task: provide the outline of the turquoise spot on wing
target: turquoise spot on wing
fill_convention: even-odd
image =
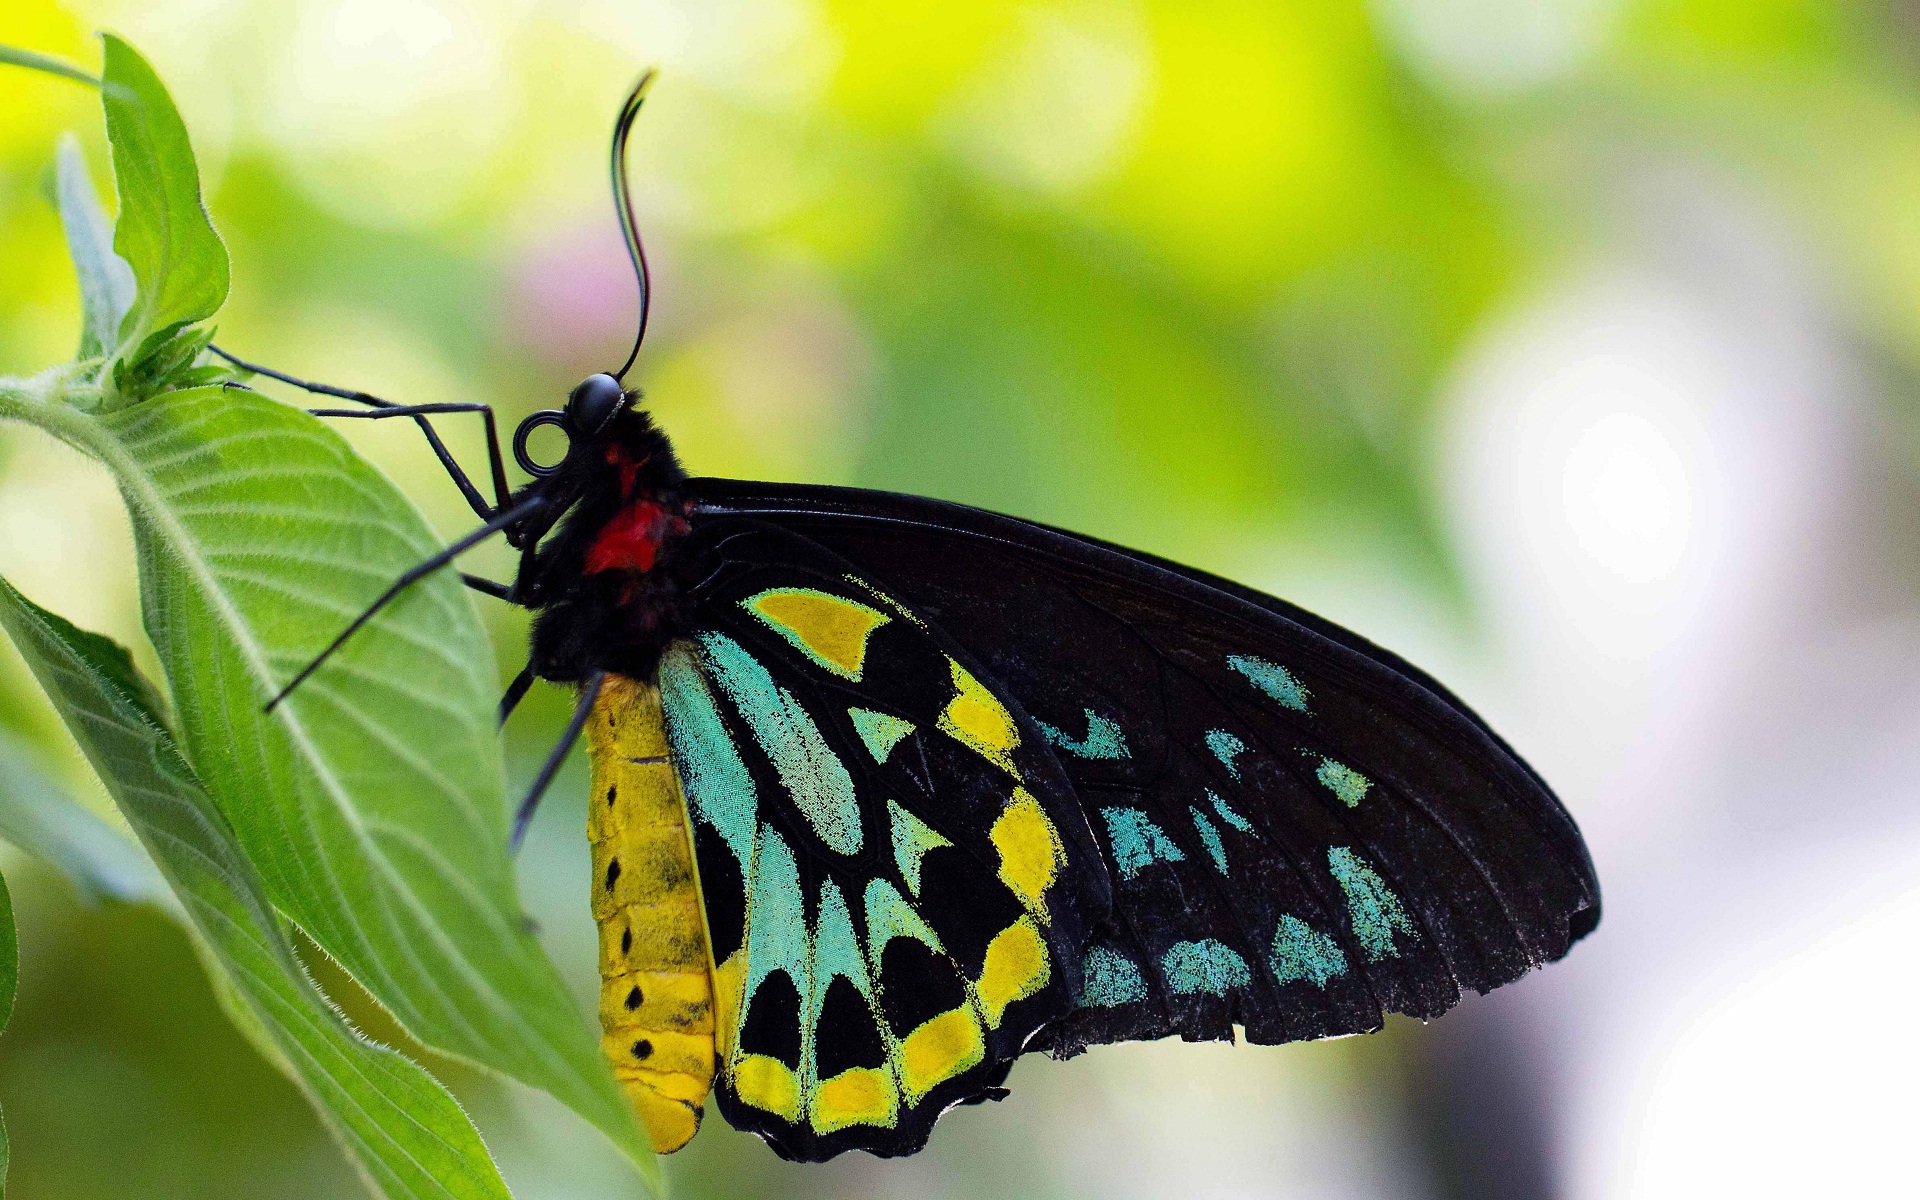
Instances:
[[[1228,774],[1236,779],[1240,778],[1240,767],[1233,761],[1247,752],[1247,744],[1223,729],[1208,729],[1207,734],[1207,747],[1226,769]]]
[[[1371,781],[1360,773],[1334,760],[1321,756],[1316,778],[1350,808],[1357,807],[1371,787]]]
[[[707,665],[773,763],[783,786],[824,844],[847,856],[858,853],[863,841],[860,814],[850,776],[809,715],[791,694],[779,686],[764,666],[733,639],[710,630],[699,635]]]
[[[1228,658],[1229,665],[1249,680],[1255,687],[1284,707],[1304,713],[1308,711],[1309,692],[1297,678],[1284,667],[1258,657],[1235,655]]]
[[[1095,946],[1089,950],[1084,961],[1081,1007],[1112,1007],[1144,1000],[1147,995],[1147,987],[1139,967],[1127,957],[1107,947]]]
[[[662,655],[659,674],[664,713],[674,764],[698,817],[715,829],[739,864],[744,879],[752,859],[757,817],[756,787],[730,736],[700,666],[697,653],[690,642],[674,641]]]
[[[1394,935],[1416,936],[1416,931],[1402,904],[1378,873],[1348,847],[1332,847],[1328,853],[1329,870],[1346,895],[1353,932],[1371,962],[1399,955]]]
[[[914,723],[895,716],[858,707],[850,707],[848,713],[857,733],[877,762],[885,763],[895,747],[916,729]]]
[[[871,996],[872,989],[860,941],[856,933],[846,901],[837,883],[829,879],[821,885],[811,967],[814,1001],[813,1014],[817,1017],[832,979],[843,975],[864,995]]]
[[[1329,935],[1315,930],[1305,922],[1291,915],[1283,915],[1279,920],[1270,957],[1270,964],[1277,980],[1282,984],[1304,980],[1323,990],[1328,982],[1347,972],[1347,961],[1338,943]]]
[[[1214,939],[1175,943],[1163,955],[1161,965],[1170,987],[1177,994],[1204,993],[1223,997],[1231,988],[1248,986],[1252,978],[1244,959],[1227,945]]]
[[[1088,731],[1084,738],[1077,739],[1043,721],[1035,721],[1048,742],[1078,757],[1087,759],[1118,760],[1131,757],[1123,732],[1115,722],[1097,714],[1090,708],[1084,710]]]
[[[1168,835],[1141,810],[1124,807],[1102,808],[1116,865],[1123,878],[1130,879],[1156,860],[1179,862],[1184,860],[1184,854]]]
[[[774,829],[764,824],[759,827],[756,848],[747,882],[748,909],[745,939],[747,962],[741,1000],[742,1015],[750,1010],[751,1001],[761,983],[776,970],[786,972],[802,999],[809,995],[810,948],[797,865],[791,849]]]
[[[1252,833],[1253,823],[1233,809],[1216,793],[1209,788],[1206,793],[1216,813],[1224,823],[1243,833]]]
[[[880,976],[882,955],[887,943],[897,937],[907,937],[920,941],[937,955],[945,954],[941,939],[889,881],[876,878],[868,883],[864,898],[867,933],[867,951],[873,976]]]
[[[1219,832],[1205,814],[1198,807],[1190,808],[1190,813],[1198,835],[1220,873],[1224,875],[1228,873],[1226,853]]]
[[[896,864],[911,893],[917,897],[920,883],[921,862],[926,854],[935,849],[953,845],[950,841],[892,800],[889,800],[890,835]]]

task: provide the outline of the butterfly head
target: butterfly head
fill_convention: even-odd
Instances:
[[[582,449],[603,441],[614,432],[619,417],[631,408],[640,393],[627,390],[612,376],[601,373],[589,376],[572,390],[563,409],[539,411],[528,416],[517,428],[513,441],[515,458],[523,470],[538,479],[555,475]],[[529,440],[535,431],[546,426],[557,427],[567,439],[566,453],[559,461],[542,464],[529,451]]]
[[[636,395],[625,390],[618,380],[603,372],[588,377],[572,390],[564,410],[572,435],[591,440],[606,430],[616,416],[628,406]]]

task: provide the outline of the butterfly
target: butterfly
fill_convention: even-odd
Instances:
[[[1031,1050],[1066,1058],[1092,1045],[1167,1037],[1269,1044],[1377,1030],[1391,1011],[1425,1019],[1561,957],[1599,922],[1599,885],[1578,828],[1543,780],[1464,703],[1402,658],[1291,604],[1173,562],[1016,518],[909,495],[690,476],[625,379],[645,338],[649,278],[625,175],[625,144],[652,75],[623,104],[613,135],[613,190],[641,293],[640,331],[624,366],[581,382],[561,409],[534,413],[515,430],[512,453],[532,481],[509,493],[491,411],[480,405],[404,406],[233,360],[244,368],[366,406],[321,415],[414,419],[485,524],[402,578],[286,686],[279,702],[386,601],[485,538],[501,533],[521,556],[511,584],[463,576],[471,587],[534,612],[529,661],[502,698],[502,722],[537,678],[577,688],[574,716],[515,817],[514,845],[570,746],[585,734],[591,761],[592,912],[600,927],[602,1045],[660,1151],[692,1138],[711,1089],[725,1118],[791,1160],[820,1161],[854,1148],[889,1157],[917,1152],[950,1107],[1001,1097],[1011,1063]],[[425,420],[455,410],[484,414],[495,500],[487,503]],[[528,438],[548,425],[566,435],[564,458],[536,462]]]

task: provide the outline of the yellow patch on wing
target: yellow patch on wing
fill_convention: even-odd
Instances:
[[[920,1025],[903,1040],[900,1047],[901,1080],[909,1102],[916,1104],[936,1086],[979,1063],[984,1057],[984,1035],[972,1010],[962,1007],[939,1014]]]
[[[1005,707],[992,693],[963,667],[950,659],[951,673],[956,692],[937,720],[938,728],[1018,778],[1019,774],[1010,754],[1021,743],[1018,728]]]
[[[1029,910],[1047,919],[1045,896],[1065,862],[1065,851],[1060,835],[1038,801],[1024,787],[1016,787],[1011,798],[989,834],[1000,856],[999,877]]]
[[[735,1093],[742,1102],[780,1116],[792,1123],[799,1123],[802,1099],[800,1081],[795,1072],[779,1060],[765,1055],[745,1054],[733,1064],[732,1077]]]
[[[852,1068],[818,1084],[810,1106],[810,1119],[815,1131],[823,1134],[855,1125],[893,1126],[898,1114],[898,1096],[892,1079],[885,1071],[871,1068]]]
[[[997,1029],[1008,1005],[1041,991],[1051,978],[1051,964],[1048,948],[1032,916],[1022,917],[995,936],[989,944],[976,990],[990,1027]]]
[[[821,666],[855,682],[862,678],[868,639],[873,631],[892,619],[867,605],[813,589],[768,589],[742,602],[755,615]]]

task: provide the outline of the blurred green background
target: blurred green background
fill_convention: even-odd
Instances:
[[[276,368],[410,402],[486,400],[510,423],[626,353],[635,301],[605,182],[606,135],[620,96],[644,64],[664,66],[631,151],[657,297],[637,378],[694,472],[902,489],[1003,510],[1166,554],[1288,596],[1401,650],[1461,687],[1559,787],[1594,839],[1610,915],[1569,963],[1427,1029],[1401,1022],[1380,1037],[1272,1050],[1171,1044],[1103,1049],[1067,1064],[1023,1060],[1006,1103],[954,1114],[918,1159],[792,1168],[715,1118],[669,1171],[686,1196],[1488,1196],[1713,1194],[1743,1162],[1767,1161],[1744,1195],[1856,1177],[1872,1121],[1920,1116],[1880,1075],[1920,1057],[1910,1038],[1864,1043],[1855,1079],[1822,1055],[1792,1065],[1721,1019],[1734,1004],[1757,1031],[1847,1024],[1849,986],[1895,995],[1905,976],[1848,976],[1920,928],[1916,915],[1796,1001],[1761,984],[1920,881],[1902,713],[1914,710],[1914,386],[1920,349],[1920,16],[1893,0],[1452,0],[895,4],[791,0],[7,0],[0,41],[98,64],[92,29],[114,28],[149,55],[186,115],[235,278],[219,341]],[[46,870],[9,855],[24,955],[19,1009],[0,1042],[0,1080],[20,1197],[355,1196],[359,1186],[299,1097],[224,1024],[181,933],[154,911],[85,907]],[[44,436],[0,428],[0,571],[43,605],[139,646],[130,536],[106,479]],[[0,71],[0,374],[30,373],[72,355],[79,302],[44,185],[58,134],[74,129],[107,180],[96,97],[55,79]],[[448,1067],[522,1197],[632,1194],[612,1154],[548,1102]],[[529,909],[590,1009],[593,961],[578,762],[548,801],[520,867]],[[472,518],[410,429],[345,430],[451,536]],[[80,794],[105,803],[10,651],[0,663],[0,722],[35,741]],[[567,707],[549,688],[509,729],[514,778],[528,778]],[[525,625],[487,606],[510,675]],[[448,441],[477,467],[478,428],[447,418]]]

